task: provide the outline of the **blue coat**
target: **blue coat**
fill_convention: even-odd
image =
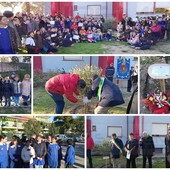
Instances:
[[[8,166],[8,156],[7,145],[5,144],[1,145],[0,146],[0,168],[7,168]]]
[[[65,164],[68,165],[73,165],[75,162],[75,154],[74,147],[72,146],[68,146],[65,157]]]
[[[52,168],[57,168],[58,164],[58,154],[59,148],[58,144],[54,144],[50,143],[48,146],[48,165]]]
[[[58,160],[62,160],[62,148],[63,147],[59,146],[58,155]]]
[[[22,161],[21,156],[22,146],[20,145],[16,146],[18,147],[10,146],[9,149],[10,165],[10,168],[22,168]],[[16,162],[13,160],[18,159],[18,161]]]

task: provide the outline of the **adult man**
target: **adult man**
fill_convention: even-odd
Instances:
[[[123,104],[124,102],[122,94],[118,86],[106,78],[102,77],[97,76],[99,75],[94,75],[93,78],[91,90],[88,93],[88,99],[90,99],[94,96],[97,96],[98,101],[96,109],[94,111],[95,114],[106,114],[109,108],[110,107],[114,107],[114,106]]]
[[[138,155],[138,140],[134,138],[134,134],[132,133],[130,133],[129,136],[129,138],[126,142],[124,149],[126,152],[126,160],[127,158],[126,168],[130,168],[130,166],[131,165],[132,165],[131,167],[134,168],[136,168],[136,159]]]
[[[122,140],[117,137],[115,133],[113,135],[112,133],[111,146],[111,150],[112,160],[113,168],[121,168],[120,159],[120,157],[123,151],[122,152],[123,148],[123,144]]]
[[[130,71],[130,75],[129,79],[128,79],[127,92],[131,92],[132,83],[132,79],[131,75],[132,76],[134,71],[134,67],[132,66]]]
[[[92,159],[91,152],[94,147],[94,142],[92,137],[88,134],[87,135],[87,157],[89,160],[89,164],[90,168],[94,168],[93,167]]]
[[[148,158],[149,168],[152,168],[152,159],[153,153],[155,150],[155,149],[152,137],[148,134],[147,133],[145,130],[143,133],[143,136],[141,140],[140,141],[140,146],[142,147],[143,161],[143,168],[146,168],[146,162]]]
[[[71,102],[76,103],[78,102],[78,99],[74,97],[73,93],[74,94],[78,96],[79,94],[79,89],[84,89],[86,86],[86,84],[84,80],[80,79],[80,76],[77,74],[60,74],[53,77],[47,81],[45,87],[47,91],[55,102],[56,104],[56,113],[58,114],[62,114],[64,107],[65,104],[63,96],[65,93],[66,98]]]
[[[166,168],[170,168],[170,126],[168,126],[168,131],[166,136],[165,137],[165,143],[166,149],[165,147],[166,151],[166,155],[165,153],[166,161]]]
[[[105,74],[106,78],[112,82],[113,82],[113,78],[114,76],[115,70],[113,62],[109,63],[111,64],[106,68]]]

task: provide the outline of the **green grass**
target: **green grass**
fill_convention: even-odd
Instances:
[[[4,107],[0,108],[0,114],[31,114],[31,108],[29,107],[25,107],[24,109],[24,107],[10,108],[2,108]]]
[[[114,45],[114,46],[118,46],[117,42],[113,41],[109,42],[103,41],[102,42],[92,43],[85,43],[87,42],[81,43],[75,43],[74,46],[70,47],[65,47],[59,48],[59,50],[57,54],[103,54],[107,53],[108,48],[110,47]],[[122,45],[127,45],[127,43],[123,42],[118,42]],[[107,47],[107,48],[103,48],[106,47]]]
[[[55,112],[55,104],[51,97],[50,96],[45,90],[45,89],[41,87],[42,88],[34,88],[34,114],[54,114]],[[64,114],[83,114],[84,112],[84,107],[83,103],[80,98],[79,103],[73,103],[69,102],[65,97],[65,103]],[[125,101],[126,101],[125,104],[114,107],[109,109],[108,114],[114,114],[112,113],[119,114],[125,114],[126,112],[127,104],[129,99],[127,98],[130,97],[126,94],[123,94]],[[94,97],[89,104],[89,108],[88,113],[89,113],[93,114],[96,103],[96,99]]]
[[[92,157],[93,161],[93,167],[96,168],[106,168],[106,163],[107,165],[107,167],[112,168],[110,165],[110,160],[104,160],[102,156],[94,156]],[[153,158],[153,168],[165,168],[165,159],[163,158]],[[140,157],[136,159],[136,164],[137,168],[142,168],[142,158]],[[121,159],[121,168],[126,168],[126,158],[122,156],[120,159]],[[88,158],[87,160],[87,166],[89,169]],[[148,167],[148,164],[147,165]]]

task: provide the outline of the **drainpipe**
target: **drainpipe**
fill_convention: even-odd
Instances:
[[[92,64],[92,56],[90,56],[90,67]]]
[[[128,123],[129,125],[128,120],[128,116],[126,116],[127,118],[127,135],[126,139],[128,139],[128,133],[129,135],[128,128]]]
[[[128,2],[126,2],[126,16],[128,16]]]
[[[156,2],[154,2],[153,7],[153,11],[155,15],[156,12]]]
[[[108,17],[108,2],[106,2],[106,20]]]

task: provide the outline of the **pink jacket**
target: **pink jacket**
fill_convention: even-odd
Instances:
[[[22,95],[27,96],[29,96],[31,91],[31,79],[30,81],[24,80],[22,82]]]

